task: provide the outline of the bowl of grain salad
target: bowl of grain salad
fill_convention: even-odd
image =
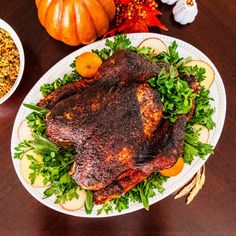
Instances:
[[[22,77],[25,63],[24,51],[20,40],[18,36],[11,26],[1,19],[0,20],[0,104],[6,101],[14,92],[19,84]]]

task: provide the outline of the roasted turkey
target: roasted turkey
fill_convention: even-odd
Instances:
[[[92,80],[82,80],[66,85],[50,94],[41,100],[38,105],[50,109],[46,117],[46,133],[49,139],[61,146],[74,145],[77,153],[71,177],[83,188],[92,190],[95,204],[101,204],[126,192],[153,173],[173,166],[181,155],[183,150],[185,127],[188,119],[186,115],[179,116],[177,122],[173,124],[167,119],[163,119],[163,106],[158,92],[147,83],[148,79],[159,74],[162,69],[169,70],[169,65],[162,63],[155,63],[134,52],[123,50],[116,52],[106,61],[100,67],[98,72]]]

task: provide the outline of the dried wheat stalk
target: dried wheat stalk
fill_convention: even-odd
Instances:
[[[186,194],[190,194],[187,196],[187,200],[186,204],[187,204],[191,203],[194,198],[198,193],[204,184],[205,182],[205,166],[203,166],[197,173],[193,179],[192,179],[190,183],[189,183],[185,186],[175,195],[174,199],[177,199],[186,195]]]

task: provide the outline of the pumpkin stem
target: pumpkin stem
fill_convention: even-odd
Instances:
[[[194,4],[194,0],[186,0],[187,5],[193,6]]]

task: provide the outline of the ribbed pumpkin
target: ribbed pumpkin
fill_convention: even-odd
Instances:
[[[38,11],[38,16],[41,23],[45,27],[47,31],[52,37],[65,43],[72,46],[76,46],[80,44],[88,44],[94,41],[98,37],[104,35],[107,31],[109,27],[109,23],[113,18],[115,14],[115,7],[114,0],[35,0]]]

